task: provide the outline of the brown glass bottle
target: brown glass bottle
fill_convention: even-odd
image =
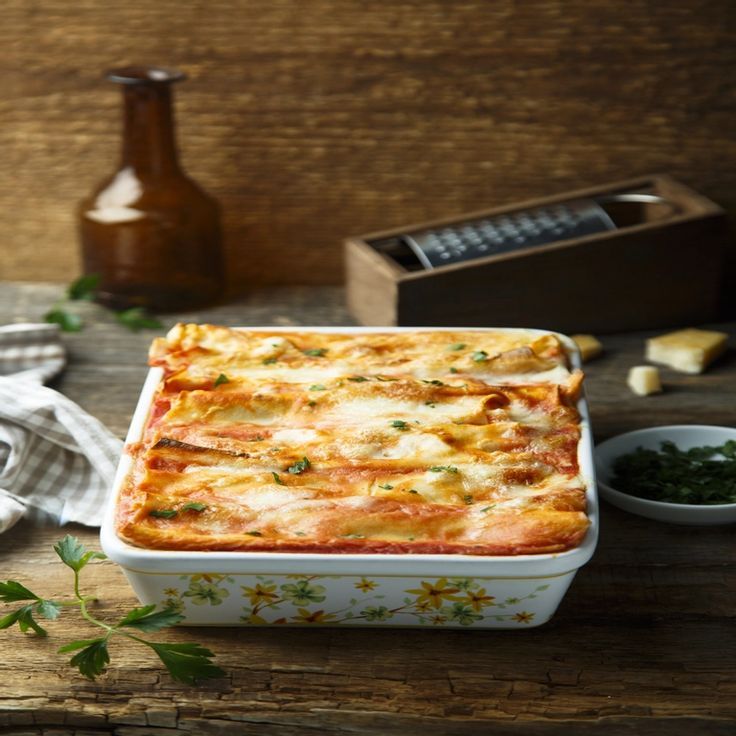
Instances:
[[[183,171],[178,162],[174,131],[171,84],[186,77],[180,72],[152,67],[129,67],[108,72],[107,79],[122,84],[124,103],[122,159],[118,171],[101,183],[90,197],[81,202],[79,212],[82,257],[85,274],[99,274],[97,300],[114,309],[140,306],[155,311],[183,310],[208,305],[222,295],[224,284],[218,203],[203,191]]]

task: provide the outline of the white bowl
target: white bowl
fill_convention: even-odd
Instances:
[[[610,503],[626,511],[656,520],[678,524],[701,525],[723,524],[736,522],[736,503],[709,505],[683,504],[662,502],[640,498],[616,490],[609,484],[613,475],[612,468],[615,459],[640,447],[659,451],[662,441],[672,441],[681,451],[700,446],[719,446],[730,440],[736,440],[736,428],[701,425],[671,425],[638,430],[619,435],[603,442],[595,448],[595,462],[598,486],[602,497]]]

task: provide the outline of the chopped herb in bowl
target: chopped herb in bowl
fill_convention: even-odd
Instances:
[[[639,498],[669,503],[696,505],[711,505],[736,503],[736,440],[729,440],[720,446],[704,446],[681,450],[671,441],[660,442],[660,451],[639,447],[634,451],[616,458],[612,465],[613,474],[610,485],[617,490]]]

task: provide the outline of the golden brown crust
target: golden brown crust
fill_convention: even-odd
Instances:
[[[179,325],[152,345],[151,362],[165,369],[143,440],[128,447],[134,466],[122,490],[117,510],[117,532],[130,543],[153,549],[230,550],[349,553],[442,553],[494,555],[558,552],[579,545],[587,529],[584,486],[578,474],[579,415],[575,409],[583,374],[568,371],[564,349],[555,335],[471,331],[356,334],[250,332],[203,325]]]

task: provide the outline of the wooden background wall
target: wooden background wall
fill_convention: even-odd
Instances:
[[[124,63],[152,63],[182,68],[191,79],[176,89],[180,147],[188,172],[222,201],[231,287],[239,292],[252,283],[337,282],[342,275],[340,242],[345,236],[654,172],[671,173],[736,212],[736,6],[732,0],[457,0],[126,0],[3,0],[0,37],[0,278],[70,280],[79,270],[73,210],[78,199],[115,166],[119,136],[119,90],[100,78],[106,68]]]

